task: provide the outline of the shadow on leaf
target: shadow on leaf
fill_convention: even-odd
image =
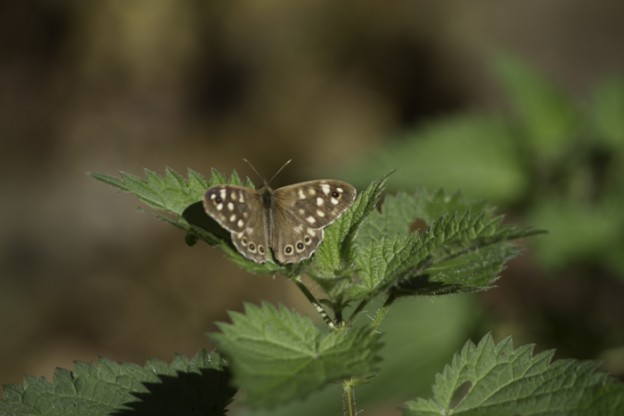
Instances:
[[[225,415],[227,405],[231,402],[236,390],[230,386],[230,375],[227,371],[211,369],[202,369],[200,373],[192,372],[177,372],[175,376],[159,375],[160,382],[148,382],[144,384],[148,391],[132,394],[139,400],[123,405],[127,408],[116,411],[112,416],[158,416],[163,415],[190,416]]]
[[[202,202],[200,201],[186,207],[181,216],[190,224],[207,231],[221,239],[229,241],[230,239],[230,233],[221,227],[216,221],[206,214]]]
[[[401,280],[391,288],[391,293],[396,297],[418,295],[441,295],[464,291],[471,292],[469,288],[465,288],[459,285],[440,282],[431,281],[431,276],[428,274],[422,274]]]

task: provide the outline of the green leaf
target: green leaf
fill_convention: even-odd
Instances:
[[[597,363],[572,360],[560,360],[552,362],[553,350],[532,355],[533,346],[529,345],[513,349],[510,337],[496,345],[490,335],[486,335],[477,346],[469,341],[437,377],[433,389],[433,397],[429,399],[418,398],[406,404],[405,415],[494,415],[498,416],[513,415],[599,415],[604,416],[624,414],[624,385],[617,384],[603,373],[596,373]]]
[[[148,169],[144,169],[145,179],[125,172],[120,172],[119,178],[100,173],[88,173],[94,178],[120,189],[134,194],[149,206],[154,209],[167,211],[180,216],[188,206],[202,199],[203,195],[210,186],[219,183],[220,176],[213,177],[209,182],[194,170],[188,170],[188,179],[184,177],[172,169],[166,168],[164,177]]]
[[[431,192],[421,189],[413,195],[403,194],[387,197],[380,212],[373,213],[363,225],[356,241],[354,259],[358,276],[343,287],[348,299],[360,299],[369,298],[392,286],[394,293],[398,295],[413,294],[438,294],[456,292],[470,292],[490,287],[506,262],[518,252],[509,241],[536,233],[534,230],[502,224],[502,218],[494,215],[493,210],[482,202],[467,199],[459,194],[449,195],[441,191]]]
[[[92,177],[122,190],[132,193],[149,206],[158,211],[157,218],[177,227],[195,238],[201,239],[212,245],[218,245],[232,261],[251,273],[273,275],[278,273],[293,275],[292,267],[285,267],[270,261],[263,264],[258,264],[243,257],[232,245],[229,234],[205,213],[201,200],[209,187],[219,184],[225,184],[254,187],[248,179],[244,184],[235,170],[229,178],[212,168],[211,178],[207,180],[200,174],[189,169],[187,179],[172,169],[167,168],[164,175],[160,175],[153,171],[145,169],[145,178],[122,172],[119,178],[99,173],[89,173]]]
[[[229,179],[213,168],[210,180],[207,180],[200,174],[188,168],[187,179],[171,168],[166,168],[163,176],[149,169],[144,170],[144,178],[120,171],[120,178],[94,172],[88,173],[94,178],[124,191],[132,193],[152,208],[180,216],[192,204],[202,200],[204,194],[209,187],[219,184],[243,185],[242,181],[235,170]]]
[[[487,289],[497,280],[507,261],[519,253],[509,241],[542,232],[536,230],[502,224],[502,217],[490,216],[483,213],[474,214],[470,211],[450,213],[434,222],[429,230],[417,244],[427,255],[423,256],[424,262],[413,263],[415,267],[402,275],[395,289],[398,294],[421,294],[470,292]]]
[[[224,415],[226,406],[232,399],[235,392],[229,385],[229,375],[222,367],[222,360],[217,354],[201,351],[191,359],[177,356],[171,364],[156,360],[149,360],[144,367],[130,364],[120,364],[103,358],[94,363],[76,363],[74,370],[57,369],[51,382],[43,378],[30,377],[25,379],[23,386],[14,385],[4,386],[4,398],[0,403],[0,414],[4,416],[53,416],[78,415],[82,416],[133,415]]]
[[[555,160],[567,154],[565,151],[571,149],[575,144],[574,140],[578,135],[579,127],[578,123],[579,117],[578,111],[571,99],[556,85],[548,78],[523,62],[508,54],[500,53],[495,56],[494,63],[494,70],[500,83],[520,116],[522,125],[526,132],[523,136],[534,158],[547,162]]]
[[[270,407],[295,399],[304,397],[314,391],[334,382],[353,377],[367,377],[373,372],[378,359],[377,352],[380,347],[378,335],[364,328],[352,329],[343,328],[327,334],[322,334],[309,318],[288,310],[283,307],[276,308],[268,304],[263,304],[259,307],[246,304],[245,314],[231,313],[232,324],[219,324],[220,332],[211,335],[230,362],[235,383],[245,392],[247,401],[253,406]]]
[[[356,388],[357,404],[359,409],[365,409],[362,414],[381,415],[388,414],[390,408],[398,406],[408,399],[429,393],[434,380],[434,376],[452,357],[474,330],[482,311],[480,305],[475,297],[467,296],[448,296],[429,301],[412,300],[393,303],[391,312],[385,318],[381,327],[384,345],[380,352],[382,359],[379,370],[369,382]],[[301,416],[342,415],[342,409],[336,388],[326,388],[302,400],[294,401],[279,407],[265,410],[242,410],[242,414],[236,416]],[[362,313],[358,323],[366,325],[370,323],[370,317]],[[366,311],[373,315],[380,304],[370,304]]]
[[[433,191],[423,187],[419,187],[412,193],[400,192],[393,196],[388,196],[378,211],[374,211],[364,223],[358,233],[357,243],[361,244],[365,242],[377,240],[384,236],[393,235],[405,236],[410,233],[426,227],[440,217],[449,213],[470,210],[474,212],[483,212],[493,214],[493,208],[486,204],[484,200],[468,199],[460,193],[449,194],[441,190]]]

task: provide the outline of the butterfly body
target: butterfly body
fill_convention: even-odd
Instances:
[[[351,206],[356,196],[356,189],[346,182],[335,180],[316,180],[282,187],[275,190],[266,185],[259,190],[245,187],[226,185],[219,185],[209,188],[204,197],[204,207],[206,212],[225,229],[230,232],[234,246],[245,257],[258,263],[263,263],[271,258],[271,252],[276,260],[281,263],[296,263],[311,257],[322,240],[324,235],[323,229],[337,219],[345,210]]]

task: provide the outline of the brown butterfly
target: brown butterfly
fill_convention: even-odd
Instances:
[[[233,244],[243,256],[260,264],[271,258],[271,250],[275,259],[280,263],[297,263],[312,256],[323,239],[324,229],[338,218],[354,202],[357,192],[353,186],[343,181],[326,179],[298,183],[273,190],[269,186],[267,181],[263,180],[264,186],[258,190],[242,186],[220,185],[209,188],[204,197],[204,207],[206,212],[225,229],[230,231]],[[271,180],[292,161],[288,160],[278,171]],[[254,167],[250,164],[253,170],[257,173]]]

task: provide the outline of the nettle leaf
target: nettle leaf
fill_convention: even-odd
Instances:
[[[364,223],[358,233],[358,243],[363,243],[367,241],[373,241],[388,235],[407,235],[412,232],[427,226],[443,215],[453,212],[469,210],[476,212],[494,213],[493,207],[487,205],[484,201],[465,198],[461,193],[449,194],[441,190],[432,191],[426,188],[418,187],[413,193],[400,192],[393,196],[388,196],[378,211],[374,211]]]
[[[396,283],[392,290],[398,295],[415,294],[439,294],[472,292],[487,289],[497,280],[507,261],[519,253],[518,249],[510,241],[540,233],[543,231],[502,224],[502,217],[491,217],[483,213],[476,214],[469,211],[448,214],[438,219],[423,233],[413,237],[414,250],[416,254],[403,264],[389,280]]]
[[[145,177],[143,178],[122,171],[119,178],[99,173],[89,173],[96,179],[128,192],[132,193],[152,208],[165,211],[179,215],[191,204],[200,200],[207,189],[211,184],[198,173],[192,170],[188,169],[188,179],[184,177],[172,169],[166,168],[164,176],[148,169],[144,169]]]
[[[596,372],[597,363],[572,360],[559,360],[552,362],[553,350],[533,355],[533,345],[528,345],[514,349],[510,337],[495,345],[491,335],[487,335],[476,345],[469,341],[436,378],[433,388],[433,397],[429,399],[418,398],[406,404],[405,415],[490,415],[494,416],[517,415],[599,415],[604,416],[624,414],[624,385],[610,380],[606,374]]]
[[[170,364],[159,360],[149,360],[144,367],[131,364],[123,364],[104,359],[91,363],[76,363],[74,370],[57,369],[51,382],[42,377],[30,377],[25,379],[23,386],[15,385],[4,386],[4,398],[0,403],[0,414],[4,416],[61,416],[74,415],[78,416],[139,415],[224,415],[226,406],[231,402],[235,391],[229,384],[230,374],[223,369],[223,361],[218,354],[201,351],[191,359],[178,356]]]
[[[160,175],[146,168],[144,178],[122,172],[119,178],[99,173],[89,173],[92,177],[120,189],[134,194],[150,207],[158,211],[156,217],[188,233],[192,237],[186,239],[192,243],[199,238],[210,244],[219,246],[231,260],[251,273],[272,275],[278,273],[289,275],[293,274],[292,267],[284,267],[273,262],[258,264],[243,257],[232,245],[229,233],[221,228],[216,222],[206,214],[201,201],[207,189],[214,185],[221,184],[255,187],[248,178],[244,183],[235,170],[229,178],[212,168],[210,180],[205,179],[201,174],[189,169],[187,179],[172,169],[167,168],[164,175]]]
[[[509,259],[517,254],[517,250],[509,241],[540,232],[535,230],[502,224],[502,217],[493,215],[493,210],[482,202],[467,200],[459,194],[448,195],[441,191],[431,192],[421,189],[415,195],[403,194],[387,197],[381,211],[373,214],[363,225],[356,241],[354,254],[357,277],[343,288],[347,297],[356,299],[369,298],[390,287],[396,295],[417,294],[436,294],[460,292],[470,292],[490,287]]]
[[[246,394],[246,400],[251,406],[270,407],[303,397],[331,383],[350,378],[364,378],[372,374],[379,359],[377,353],[380,347],[379,334],[370,332],[367,328],[348,329],[344,328],[328,333],[322,333],[309,318],[281,307],[277,308],[265,303],[260,306],[246,305],[244,314],[230,313],[232,324],[219,324],[221,332],[210,335],[218,344],[221,352],[229,358],[235,384]]]

